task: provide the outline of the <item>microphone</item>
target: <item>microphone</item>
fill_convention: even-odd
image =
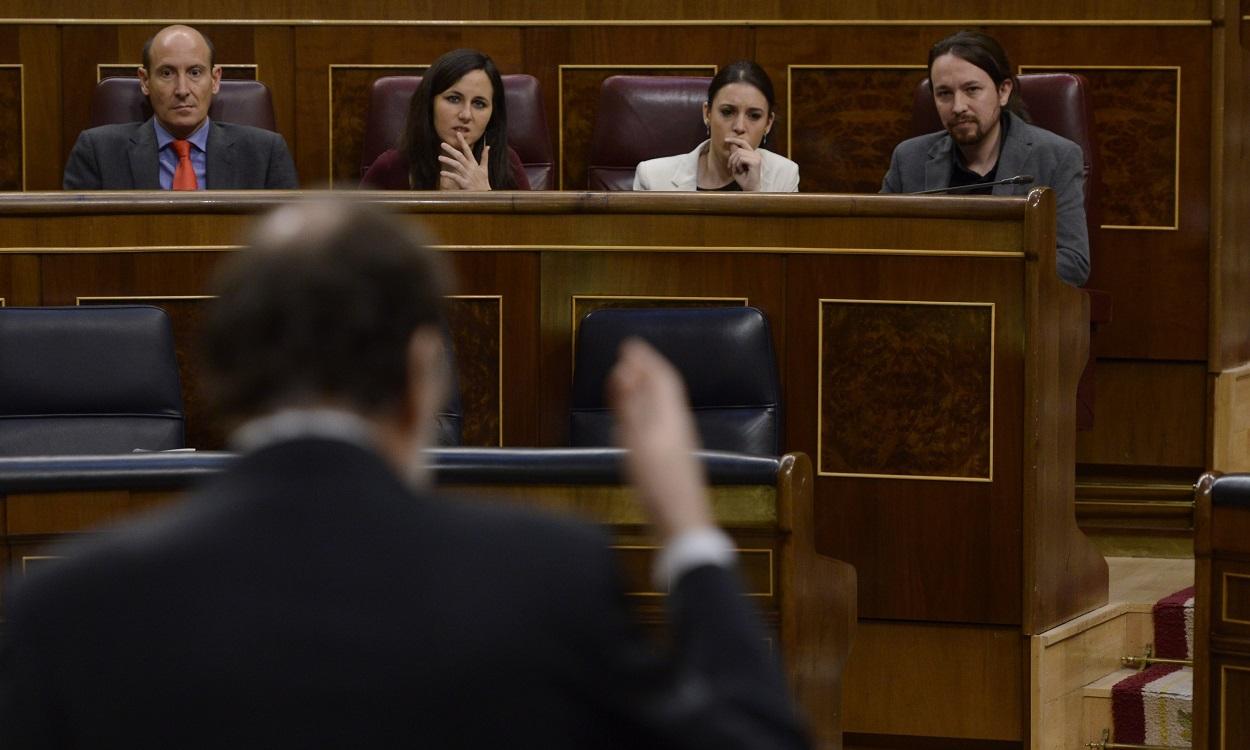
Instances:
[[[991,187],[1000,185],[1031,184],[1036,180],[1033,175],[1022,174],[989,183],[977,183],[958,186],[930,189],[908,193],[912,195],[920,195],[946,193],[959,193],[973,191],[987,187]]]

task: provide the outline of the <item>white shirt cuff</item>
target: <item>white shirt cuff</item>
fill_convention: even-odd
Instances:
[[[669,590],[685,574],[695,568],[709,564],[732,568],[736,559],[736,550],[730,537],[714,525],[685,532],[672,539],[660,552],[655,561],[653,572],[653,580],[658,590]]]

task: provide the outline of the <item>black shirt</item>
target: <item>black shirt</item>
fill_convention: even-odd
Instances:
[[[957,145],[952,150],[952,160],[949,184],[952,188],[975,184],[990,183],[996,180],[998,161],[996,160],[994,167],[984,175],[980,175],[966,168],[962,162],[962,154]],[[1004,113],[1000,120],[999,152],[1001,156],[1002,145],[1005,142],[1010,119]],[[961,194],[970,195],[988,195],[992,194],[993,187],[988,186],[971,190],[961,191]]]

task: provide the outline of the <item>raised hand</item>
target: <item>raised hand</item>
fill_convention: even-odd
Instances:
[[[608,398],[617,415],[617,440],[627,451],[625,465],[627,474],[663,541],[684,532],[714,526],[702,468],[693,453],[698,447],[697,435],[681,376],[665,358],[641,339],[629,339],[622,344],[619,358],[608,379]]]
[[[444,153],[438,156],[441,165],[439,189],[453,189],[477,191],[491,191],[488,172],[490,145],[483,146],[481,161],[476,160],[470,147],[461,133],[457,132],[459,147],[444,142],[440,144]]]

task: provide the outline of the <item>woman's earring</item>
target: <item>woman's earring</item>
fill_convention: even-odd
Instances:
[[[705,119],[705,133],[709,138],[710,136],[710,126],[709,122]]]

